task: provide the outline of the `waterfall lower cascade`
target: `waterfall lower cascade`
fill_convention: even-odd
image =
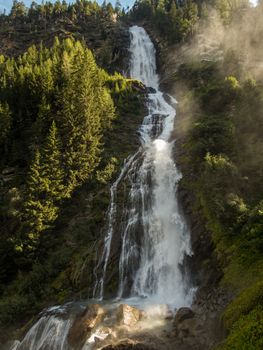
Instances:
[[[142,81],[149,91],[147,101],[148,114],[144,119],[139,131],[141,146],[137,152],[128,158],[110,192],[111,197],[108,213],[108,224],[104,242],[104,249],[95,271],[96,281],[93,295],[97,303],[103,299],[106,286],[110,255],[116,227],[121,241],[118,265],[119,275],[119,284],[116,299],[101,302],[105,309],[116,310],[122,302],[144,309],[149,317],[160,315],[162,311],[167,312],[167,304],[171,310],[184,306],[190,306],[192,301],[194,289],[189,286],[187,278],[183,272],[183,263],[186,256],[191,254],[190,236],[186,223],[178,205],[177,192],[177,186],[181,176],[173,160],[174,141],[172,137],[176,112],[174,108],[176,101],[171,97],[162,93],[159,89],[159,80],[156,70],[156,52],[152,42],[144,29],[134,25],[130,30],[131,39],[130,50],[130,73],[131,77]],[[39,319],[28,332],[21,342],[17,340],[11,343],[8,350],[73,350],[68,343],[69,331],[78,312],[85,309],[89,303],[95,303],[91,300],[86,302],[71,303],[51,308],[42,312]],[[116,199],[119,184],[123,181],[128,182],[129,193],[121,214],[122,220],[118,223],[118,207]],[[96,339],[104,339],[109,334],[104,334],[105,328],[102,323],[101,328],[95,329],[81,350],[97,349]],[[113,323],[117,319],[113,314]]]

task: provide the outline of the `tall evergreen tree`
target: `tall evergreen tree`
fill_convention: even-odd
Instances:
[[[50,130],[46,143],[43,149],[42,155],[43,163],[43,176],[45,180],[45,185],[46,197],[52,201],[56,202],[60,200],[64,197],[64,191],[65,189],[63,183],[64,176],[63,172],[60,140],[58,135],[58,131],[55,122],[53,120]]]
[[[11,118],[11,113],[9,107],[7,103],[0,103],[0,145],[6,144],[7,139],[11,128],[12,119]]]

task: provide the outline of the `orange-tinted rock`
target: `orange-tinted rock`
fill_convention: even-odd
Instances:
[[[129,305],[125,304],[120,304],[117,310],[117,320],[120,325],[123,325],[131,327],[135,326],[142,317],[142,312],[138,309]]]
[[[90,334],[93,328],[94,328],[101,322],[105,315],[105,311],[99,304],[93,304],[88,306],[84,311],[77,315],[69,331],[68,336],[68,342],[73,348],[77,350],[82,348],[87,338]]]

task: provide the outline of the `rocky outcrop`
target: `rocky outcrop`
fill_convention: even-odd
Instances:
[[[123,325],[131,327],[134,327],[140,320],[143,316],[142,312],[138,309],[127,304],[120,304],[117,310],[117,321],[119,325]]]
[[[105,310],[101,306],[97,304],[93,304],[88,306],[84,311],[77,315],[74,322],[69,331],[68,336],[68,342],[73,348],[77,350],[82,348],[87,338],[90,334],[93,329],[102,321],[105,316]]]
[[[173,336],[184,343],[186,343],[190,346],[192,347],[199,342],[196,339],[200,340],[200,338],[203,328],[201,319],[189,308],[185,307],[179,309],[175,316],[173,326],[174,324]]]
[[[190,319],[194,317],[194,313],[190,308],[186,307],[181,307],[177,312],[174,319],[174,323],[175,327],[187,319]]]
[[[145,344],[141,342],[138,342],[130,340],[125,340],[113,345],[109,345],[102,348],[102,350],[158,350],[154,347],[152,347]]]

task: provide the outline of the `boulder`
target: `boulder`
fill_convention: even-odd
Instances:
[[[146,93],[151,94],[155,94],[157,92],[156,89],[155,89],[152,87],[146,87]]]
[[[195,314],[192,309],[185,307],[183,307],[178,310],[175,316],[174,321],[174,329],[172,333],[173,336],[175,336],[180,339],[185,339],[183,340],[188,342],[186,343],[192,342],[196,342],[196,339],[202,338],[203,334],[203,322],[199,315]]]
[[[156,348],[154,348],[141,342],[137,342],[132,340],[125,340],[115,344],[108,345],[102,348],[102,350],[156,350]]]
[[[195,314],[192,309],[191,309],[187,307],[181,307],[176,313],[174,320],[174,326],[176,326],[182,322],[187,319],[192,319],[195,315]]]
[[[105,311],[99,304],[93,304],[86,307],[84,311],[77,315],[69,331],[68,336],[68,341],[71,346],[76,350],[82,348],[88,336],[90,336],[91,331],[102,321],[105,316]]]
[[[202,331],[202,323],[200,319],[196,317],[190,319],[186,319],[176,326],[176,333],[179,338],[183,338],[194,337],[196,338],[200,336],[200,334]]]
[[[117,310],[117,320],[118,324],[127,326],[131,327],[135,326],[142,317],[143,316],[142,311],[136,308],[126,304],[120,304]]]

